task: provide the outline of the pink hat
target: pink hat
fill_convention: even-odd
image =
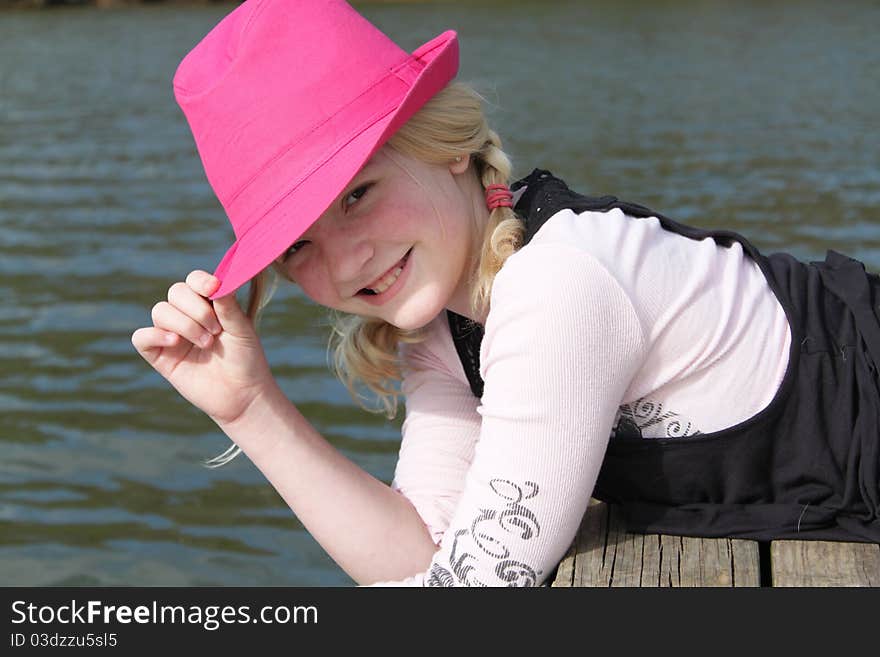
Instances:
[[[309,228],[386,140],[427,101],[455,77],[458,67],[457,33],[448,30],[408,54],[342,0],[247,0],[223,19],[182,61],[173,79],[175,97],[190,125],[207,177],[232,224],[236,239],[213,274],[223,281],[211,299],[227,296],[269,265]]]

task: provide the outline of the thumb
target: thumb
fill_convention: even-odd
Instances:
[[[237,301],[235,293],[233,292],[225,296],[214,299],[212,302],[215,313],[223,330],[233,335],[238,335],[243,336],[246,334],[253,333],[253,324],[250,318],[246,314]]]

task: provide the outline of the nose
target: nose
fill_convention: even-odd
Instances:
[[[320,248],[324,256],[330,279],[333,284],[341,294],[352,293],[351,287],[362,279],[369,262],[374,257],[374,248],[371,242],[362,234],[350,226],[334,226],[332,222],[328,222],[329,226],[324,229],[316,239],[320,241]]]

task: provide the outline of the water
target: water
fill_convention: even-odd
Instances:
[[[136,353],[129,342],[133,329],[150,324],[150,308],[195,267],[212,270],[233,237],[207,183],[182,114],[174,103],[169,82],[180,59],[231,7],[226,6],[0,11],[0,436],[4,451],[0,476],[0,585],[351,585],[351,580],[331,561],[244,455],[217,471],[199,463],[225,450],[229,442],[210,420],[181,399]],[[410,51],[449,26],[461,33],[462,79],[476,83],[492,102],[491,115],[520,176],[537,167],[548,168],[582,193],[613,193],[695,226],[742,231],[764,252],[787,251],[804,260],[822,260],[828,247],[859,258],[873,271],[880,269],[880,152],[878,134],[880,50],[875,37],[880,11],[878,2],[681,2],[481,2],[360,5],[362,12]],[[377,477],[390,483],[399,442],[399,423],[361,412],[327,369],[325,315],[290,288],[279,290],[261,326],[270,363],[284,390],[338,449]]]

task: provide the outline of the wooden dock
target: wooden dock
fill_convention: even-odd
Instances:
[[[880,586],[880,544],[784,540],[763,544],[750,540],[692,538],[675,536],[628,534],[616,508],[594,500],[585,514],[580,529],[567,554],[561,562],[551,586],[558,587],[867,587]]]

